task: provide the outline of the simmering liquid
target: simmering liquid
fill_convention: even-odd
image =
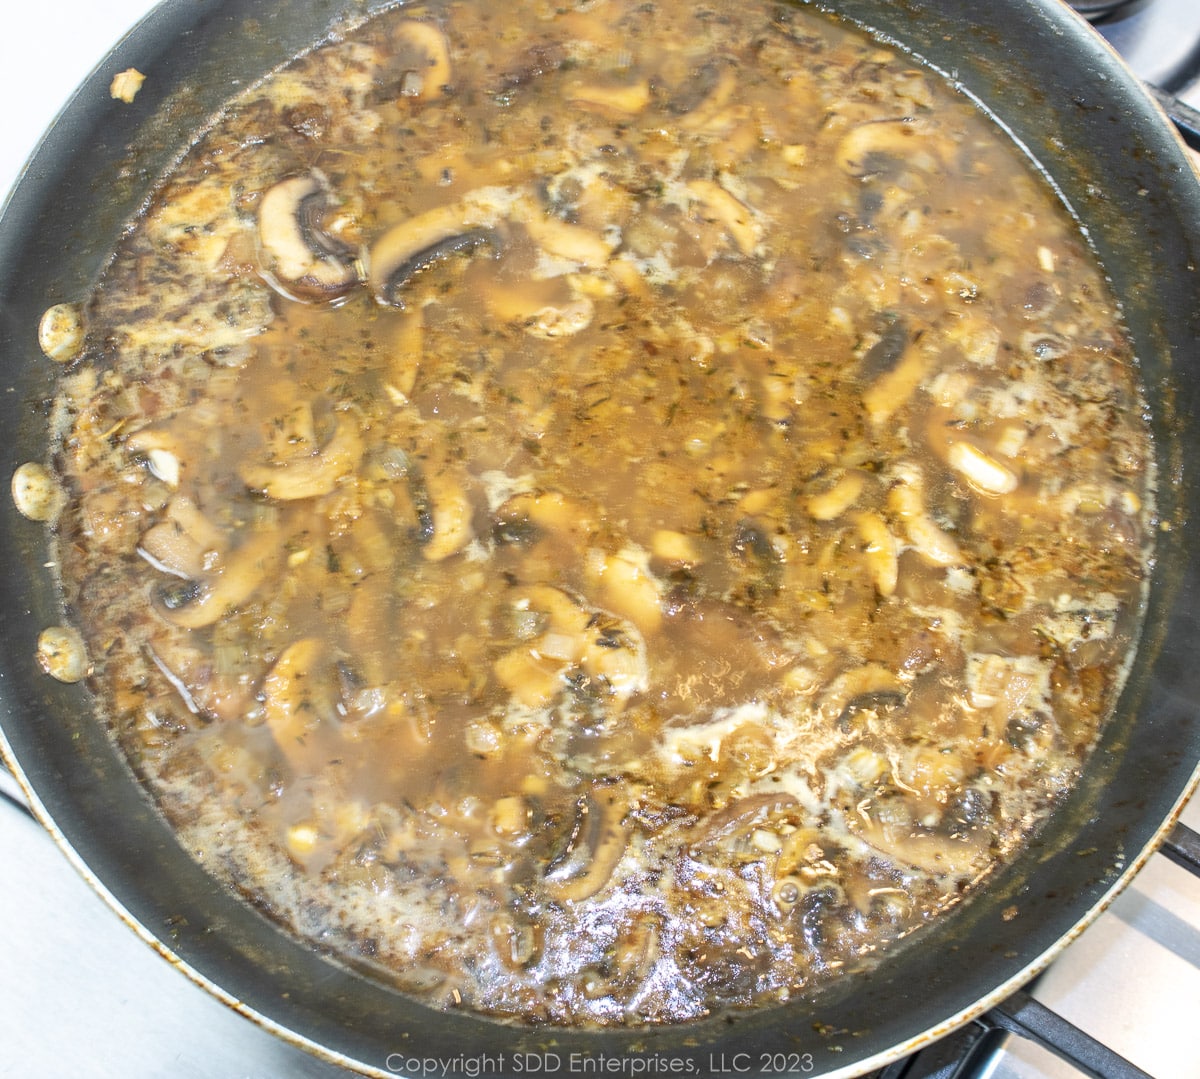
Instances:
[[[670,1023],[808,992],[866,962],[960,901],[1017,853],[1076,778],[1119,689],[1138,627],[1153,524],[1152,457],[1133,357],[1104,277],[1069,215],[991,122],[911,59],[825,17],[769,3],[449,3],[397,8],[339,34],[236,99],[163,181],[87,303],[85,351],[61,383],[56,463],[68,498],[56,530],[67,608],[86,639],[97,698],[131,761],[194,856],[297,934],[442,1006],[562,1024]]]

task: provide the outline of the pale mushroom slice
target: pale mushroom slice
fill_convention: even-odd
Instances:
[[[403,287],[417,274],[434,264],[458,254],[468,254],[485,245],[498,252],[501,240],[492,224],[496,215],[494,209],[478,206],[470,200],[436,208],[398,223],[381,235],[369,250],[369,283],[378,302],[385,305],[404,308]]]
[[[264,276],[281,292],[290,298],[311,302],[328,302],[342,298],[360,282],[355,254],[350,246],[328,231],[325,224],[332,193],[321,173],[312,172],[278,181],[263,194],[258,210],[258,235]]]
[[[401,97],[428,101],[448,94],[451,78],[451,62],[449,45],[442,30],[431,22],[409,19],[397,27],[395,38],[401,58],[407,62],[405,74],[401,84]]]
[[[199,576],[159,586],[155,591],[156,609],[166,621],[186,629],[197,629],[212,625],[246,602],[270,579],[283,559],[285,538],[273,530],[252,534],[238,546],[230,550]]]
[[[301,453],[288,458],[246,463],[238,472],[248,488],[280,501],[292,501],[317,497],[331,493],[340,482],[352,476],[360,463],[364,450],[363,438],[356,418],[344,412],[338,414],[334,431],[327,443],[316,452]]]
[[[941,165],[940,146],[932,137],[937,128],[928,121],[908,116],[862,122],[850,129],[840,140],[836,153],[837,162],[846,173],[857,178],[867,177],[887,171],[903,161],[906,166],[928,173],[935,173]]]

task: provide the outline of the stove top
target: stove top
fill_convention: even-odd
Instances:
[[[1094,24],[1139,76],[1162,90],[1176,95],[1194,106],[1200,105],[1200,4],[1193,0],[1119,0],[1116,8],[1106,15],[1092,16]],[[1088,5],[1081,0],[1075,6],[1086,14]]]
[[[350,1073],[278,1040],[234,1013],[174,971],[113,917],[30,816],[2,796],[16,786],[0,768],[0,853],[7,871],[0,901],[4,941],[0,948],[0,1078],[69,1074],[82,1079],[347,1079]],[[1200,1064],[1184,1039],[1194,1039],[1195,1002],[1200,999],[1200,884],[1183,870],[1157,855],[1105,915],[1062,955],[1032,989],[1035,997],[1158,1079],[1198,1079]],[[58,0],[53,4],[18,4],[6,13],[6,34],[0,37],[0,98],[8,103],[0,149],[0,194],[12,186],[33,146],[86,71],[152,6],[148,0]],[[1092,8],[1112,9],[1095,23],[1140,76],[1195,108],[1200,108],[1200,0],[1085,0]],[[950,1079],[968,1075],[993,1079],[1076,1079],[1080,1073],[1028,1040],[993,1033],[967,1073],[951,1049],[900,1063],[886,1071],[886,1079]],[[1183,821],[1200,830],[1200,799],[1186,809]]]

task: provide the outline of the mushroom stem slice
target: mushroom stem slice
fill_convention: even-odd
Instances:
[[[934,129],[929,123],[912,117],[903,117],[868,121],[851,128],[842,138],[836,151],[837,161],[841,168],[851,176],[862,178],[885,172],[901,161],[907,166],[927,172],[934,172],[940,164],[935,141],[928,138]]]
[[[457,553],[469,544],[475,536],[471,522],[473,506],[465,485],[460,478],[443,472],[426,477],[426,489],[431,505],[430,510],[432,533],[422,548],[422,554],[425,559],[432,562],[441,561]]]
[[[584,267],[599,268],[607,264],[616,246],[614,241],[586,227],[573,224],[540,212],[537,208],[531,207],[522,221],[532,240],[547,254],[575,262]]]
[[[728,191],[715,180],[697,179],[687,183],[687,189],[695,204],[695,209],[701,216],[718,222],[723,226],[742,255],[751,255],[764,237],[764,227],[752,209]]]

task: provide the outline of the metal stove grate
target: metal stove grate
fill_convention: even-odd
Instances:
[[[990,1073],[1007,1034],[1023,1038],[1047,1050],[1083,1075],[1099,1079],[1152,1079],[1149,1073],[1139,1068],[1049,1008],[1031,995],[1036,982],[1017,992],[960,1031],[876,1073],[871,1079],[982,1079]],[[1183,824],[1177,824],[1160,849],[1162,855],[1200,879],[1200,834]]]
[[[1097,21],[1136,1],[1134,0],[1074,0],[1069,5],[1090,20]]]

